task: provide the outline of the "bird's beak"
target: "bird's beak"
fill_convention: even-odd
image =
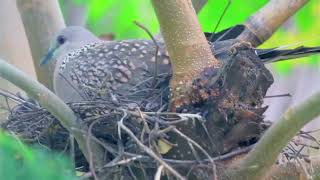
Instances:
[[[40,60],[40,66],[42,66],[48,64],[48,62],[50,62],[54,57],[54,53],[57,48],[57,46],[53,46],[55,47],[51,47],[48,51],[46,55]]]

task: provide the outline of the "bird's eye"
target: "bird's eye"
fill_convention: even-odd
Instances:
[[[65,43],[66,39],[64,36],[61,35],[57,37],[57,41],[60,45]]]

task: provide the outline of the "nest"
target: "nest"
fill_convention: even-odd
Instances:
[[[129,92],[125,95],[102,98],[97,97],[87,101],[70,103],[68,104],[78,117],[79,123],[87,125],[89,130],[83,133],[88,136],[88,141],[94,141],[103,146],[106,153],[105,157],[106,163],[97,173],[101,173],[105,179],[125,177],[129,179],[149,179],[165,169],[173,169],[169,171],[163,171],[169,176],[182,174],[193,179],[207,179],[234,159],[248,152],[270,125],[270,123],[264,121],[263,112],[267,109],[262,104],[267,90],[273,81],[272,76],[249,47],[241,45],[236,47],[236,51],[228,51],[232,54],[222,54],[219,59],[225,62],[216,84],[204,87],[202,81],[210,82],[210,78],[205,73],[194,83],[196,92],[203,90],[212,95],[195,104],[185,105],[175,112],[168,112],[168,100],[170,74],[163,74],[140,83],[147,83],[150,88],[142,92]],[[11,110],[7,121],[2,124],[2,128],[17,135],[20,139],[31,144],[38,144],[59,152],[68,153],[75,158],[76,167],[80,170],[85,172],[89,171],[89,165],[69,134],[53,116],[35,102],[6,92],[0,93],[9,99],[16,101],[17,105]],[[288,159],[300,157],[307,158],[301,152],[307,145],[295,140],[286,148],[282,154]],[[300,137],[319,143],[309,133],[301,132]],[[95,170],[84,175],[89,177],[95,175]],[[92,89],[90,94],[96,94]],[[318,147],[317,143],[314,148]]]

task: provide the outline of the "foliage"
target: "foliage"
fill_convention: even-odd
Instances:
[[[22,142],[15,138],[4,133],[0,132],[0,179],[13,180],[17,180],[21,179],[28,180],[44,179],[49,180],[68,180],[77,179],[72,174],[70,163],[67,162],[65,158],[53,153],[49,153],[44,151],[39,148],[32,149],[23,144]]]

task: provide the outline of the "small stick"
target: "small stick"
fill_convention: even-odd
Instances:
[[[136,21],[134,21],[135,24],[146,32],[152,40],[155,46],[156,46],[155,57],[155,67],[154,78],[153,85],[155,85],[157,80],[158,70],[158,58],[159,46],[156,40],[153,36],[151,32],[144,26],[140,23]]]
[[[154,177],[155,180],[161,180],[161,176],[164,166],[162,165],[161,164],[158,168],[156,173]]]
[[[212,40],[214,35],[216,32],[216,31],[225,15],[231,4],[231,0],[228,0],[227,4],[222,13],[222,14],[219,19],[216,25],[212,34],[209,39],[211,41]]]
[[[181,175],[168,164],[160,158],[149,148],[142,143],[140,141],[133,133],[130,129],[125,126],[120,120],[118,123],[118,126],[126,132],[136,143],[140,148],[153,158],[159,163],[162,165],[175,176],[179,179],[184,180],[186,179]]]
[[[89,156],[89,167],[92,174],[95,180],[99,180],[96,174],[94,165],[93,160],[93,153],[92,153],[90,144],[91,138],[89,137],[93,136],[91,132],[92,132],[92,129],[95,124],[100,120],[98,118],[97,120],[90,124],[89,128],[88,129],[88,135],[86,141],[86,145],[88,150]]]
[[[291,97],[293,96],[289,93],[287,93],[285,94],[274,95],[266,96],[263,98],[268,98],[281,97]]]
[[[216,167],[215,163],[213,159],[206,150],[203,149],[200,145],[190,138],[177,129],[175,128],[174,127],[173,131],[178,134],[183,138],[187,140],[188,142],[188,143],[192,144],[197,147],[201,152],[202,150],[202,154],[203,152],[205,156],[206,155],[212,165],[214,175],[215,173],[216,175]]]

